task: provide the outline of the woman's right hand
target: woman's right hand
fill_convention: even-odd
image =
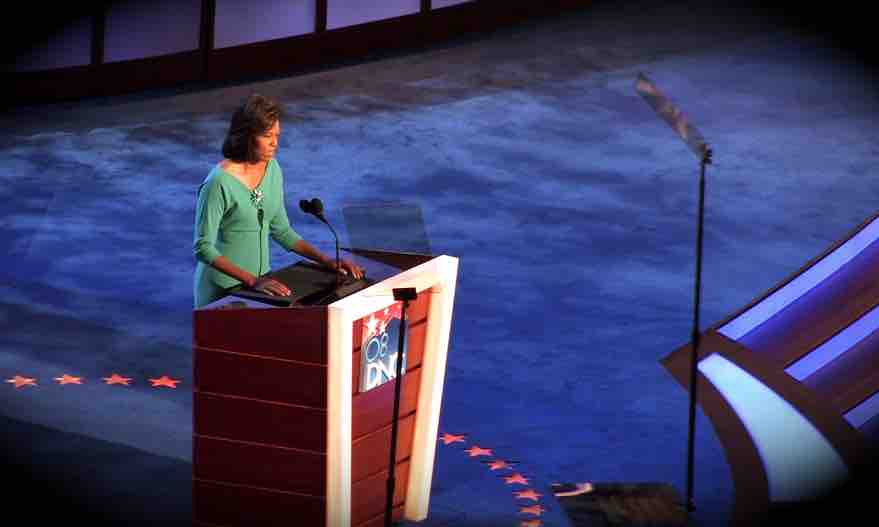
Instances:
[[[253,290],[276,296],[289,296],[293,292],[285,285],[278,281],[268,277],[258,277],[251,287]]]

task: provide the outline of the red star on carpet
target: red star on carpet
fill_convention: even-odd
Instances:
[[[163,376],[157,379],[149,379],[153,387],[161,387],[163,386],[171,388],[177,388],[176,384],[182,381],[178,380],[175,380],[163,375]]]
[[[475,445],[469,449],[465,450],[469,455],[469,457],[488,456],[492,455],[492,449],[485,449]]]
[[[516,498],[523,499],[530,499],[534,501],[539,501],[539,497],[544,496],[540,493],[538,493],[532,489],[528,489],[524,491],[520,491],[516,493]]]
[[[119,384],[128,386],[132,378],[123,377],[116,373],[114,373],[109,377],[104,377],[103,379],[107,385]]]
[[[526,477],[519,473],[515,473],[511,476],[504,477],[505,482],[509,485],[517,483],[525,485],[529,485],[529,481]]]
[[[501,459],[496,459],[490,463],[489,467],[491,471],[500,470],[513,467],[512,465]]]
[[[20,388],[24,386],[36,386],[36,379],[24,377],[17,375],[15,377],[5,382],[14,384],[16,389]]]
[[[539,504],[526,507],[522,507],[519,509],[519,513],[524,514],[531,514],[537,516],[541,516],[546,510]]]
[[[536,519],[532,519],[528,520],[525,520],[520,523],[519,527],[542,527],[543,525],[542,520]]]
[[[440,438],[441,441],[443,441],[444,445],[448,445],[452,443],[459,442],[465,442],[466,435],[457,435],[446,433],[444,433]]]
[[[62,375],[64,376],[54,378],[58,383],[62,385],[71,384],[82,384],[82,377],[77,377],[71,376],[67,374]]]

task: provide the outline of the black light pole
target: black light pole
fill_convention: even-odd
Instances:
[[[699,199],[698,212],[696,259],[694,294],[694,305],[689,384],[690,389],[687,463],[686,502],[688,511],[693,511],[695,507],[693,496],[695,415],[696,405],[698,350],[700,339],[699,320],[701,296],[701,273],[703,238],[705,179],[705,166],[711,163],[711,149],[706,149],[700,164]]]
[[[389,473],[387,481],[387,490],[384,527],[392,527],[392,516],[393,500],[395,489],[395,464],[402,381],[402,370],[404,343],[406,328],[406,312],[409,302],[417,298],[416,288],[394,288],[393,293],[395,301],[402,301],[401,322],[399,330],[398,349],[396,360],[395,392],[389,461]]]
[[[672,128],[700,160],[699,200],[698,209],[695,278],[694,288],[693,325],[691,337],[691,356],[689,374],[689,413],[686,484],[686,506],[688,511],[693,511],[695,507],[693,496],[695,413],[697,401],[697,369],[700,338],[699,320],[701,297],[701,280],[705,186],[705,176],[706,166],[712,162],[712,151],[700,132],[691,124],[687,118],[643,73],[639,73],[636,82],[636,91]]]

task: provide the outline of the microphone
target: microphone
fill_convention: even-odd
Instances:
[[[323,214],[324,210],[322,201],[318,198],[314,198],[311,200],[300,200],[300,209],[304,212],[315,216],[332,229],[332,227]]]
[[[300,200],[299,204],[302,211],[306,213],[314,215],[326,223],[326,219],[323,215],[323,204],[320,199],[316,198],[311,199],[313,200]]]
[[[337,286],[341,285],[342,278],[339,272],[340,269],[339,242],[338,236],[335,230],[325,217],[323,204],[321,200],[315,197],[310,200],[300,200],[300,209],[304,212],[315,216],[329,227],[333,234],[335,239],[336,265],[336,282]]]

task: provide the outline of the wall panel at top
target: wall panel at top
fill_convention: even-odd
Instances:
[[[470,3],[475,0],[432,0],[431,5],[432,9],[437,9],[450,6],[466,3]]]
[[[87,65],[91,62],[91,50],[93,27],[93,20],[91,16],[84,16],[70,22],[45,40],[34,44],[12,59],[12,63],[3,67],[8,71],[34,71],[56,69]]]
[[[199,49],[201,9],[201,0],[155,0],[148,2],[133,0],[127,0],[120,2],[113,2],[107,10],[106,15],[104,39],[104,63],[147,58]]]
[[[327,18],[327,29],[333,29],[418,13],[420,9],[421,0],[383,0],[379,2],[369,2],[362,0],[327,0],[328,7]]]
[[[214,49],[230,47],[264,41],[290,37],[310,33],[315,30],[315,0],[216,0],[214,42]]]

